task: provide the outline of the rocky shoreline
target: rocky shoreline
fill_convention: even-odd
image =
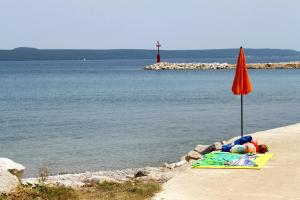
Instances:
[[[109,171],[87,172],[75,174],[65,174],[52,176],[48,176],[32,178],[20,179],[25,169],[24,166],[9,159],[5,158],[0,158],[0,194],[13,192],[17,188],[19,184],[28,185],[32,185],[32,186],[41,184],[54,185],[60,185],[73,188],[77,188],[84,187],[90,184],[95,184],[105,182],[116,182],[120,183],[128,181],[153,181],[163,183],[171,179],[174,175],[190,166],[192,162],[199,159],[205,154],[215,150],[219,150],[225,142],[217,142],[211,145],[198,145],[181,158],[180,161],[173,163],[166,163],[161,167],[153,167],[135,168],[120,170]]]
[[[218,69],[234,69],[236,66],[236,64],[222,63],[180,63],[160,62],[162,63],[158,63],[148,66],[144,67],[145,70],[199,70]],[[300,61],[298,62],[289,62],[269,63],[251,63],[247,64],[248,69],[300,69]]]
[[[83,187],[90,184],[101,183],[105,181],[108,182],[115,182],[120,183],[133,180],[153,180],[157,182],[165,182],[172,177],[172,173],[168,173],[171,172],[163,167],[145,167],[143,168],[132,168],[121,170],[105,171],[91,172],[87,172],[75,174],[67,174],[51,176],[46,177],[42,183],[49,185],[62,185],[67,187],[76,188]],[[32,184],[30,185],[40,184],[41,182],[40,178],[28,178],[21,180],[23,184]]]

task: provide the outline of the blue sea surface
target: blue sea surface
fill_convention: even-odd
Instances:
[[[147,71],[142,68],[154,62],[154,60],[138,60],[56,61],[0,61],[0,157],[8,157],[26,166],[26,176],[37,176],[39,168],[44,164],[49,165],[50,173],[93,171],[111,169],[120,169],[132,167],[155,166],[160,166],[166,161],[176,161],[188,151],[198,144],[209,144],[213,142],[227,139],[240,134],[240,97],[232,95],[231,86],[235,70],[176,71]],[[244,97],[244,130],[248,133],[300,122],[300,70],[249,70],[254,90],[250,95]],[[175,59],[170,61],[190,62],[194,61],[203,62],[234,62],[234,59],[198,60]],[[255,61],[265,62],[266,58],[256,59]]]

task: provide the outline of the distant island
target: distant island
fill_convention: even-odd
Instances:
[[[156,56],[156,50],[138,49],[112,49],[104,50],[82,49],[39,49],[31,47],[20,47],[10,50],[0,50],[0,61],[22,61],[45,60],[99,60],[122,59],[151,59],[155,60]],[[162,60],[167,59],[175,59],[179,58],[186,59],[201,59],[205,58],[210,59],[219,58],[236,58],[238,53],[238,49],[213,49],[211,50],[161,50],[161,54]],[[296,57],[300,59],[300,52],[295,50],[281,49],[245,49],[247,57],[266,57],[270,58],[275,57]]]

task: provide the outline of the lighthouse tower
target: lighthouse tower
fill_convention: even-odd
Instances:
[[[157,51],[157,63],[160,63],[160,51],[161,43],[160,45],[159,41],[157,41],[156,46],[158,50]]]

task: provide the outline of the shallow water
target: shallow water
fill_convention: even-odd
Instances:
[[[159,166],[166,161],[175,161],[196,145],[200,143],[204,144],[226,139],[239,134],[240,126],[240,98],[231,94],[231,85],[234,74],[234,70],[180,71],[144,71],[142,67],[153,62],[152,60],[109,60],[105,61],[54,61],[0,62],[0,156],[10,158],[27,166],[26,176],[36,176],[39,167],[45,163],[50,166],[51,173],[66,172],[76,172],[90,170],[118,169],[131,167],[154,166]],[[300,121],[300,70],[250,70],[254,91],[244,98],[245,124],[245,131],[248,133],[294,123]],[[188,62],[191,60],[178,59],[175,61]],[[223,63],[227,60],[215,60]],[[229,58],[227,62],[233,61]]]

